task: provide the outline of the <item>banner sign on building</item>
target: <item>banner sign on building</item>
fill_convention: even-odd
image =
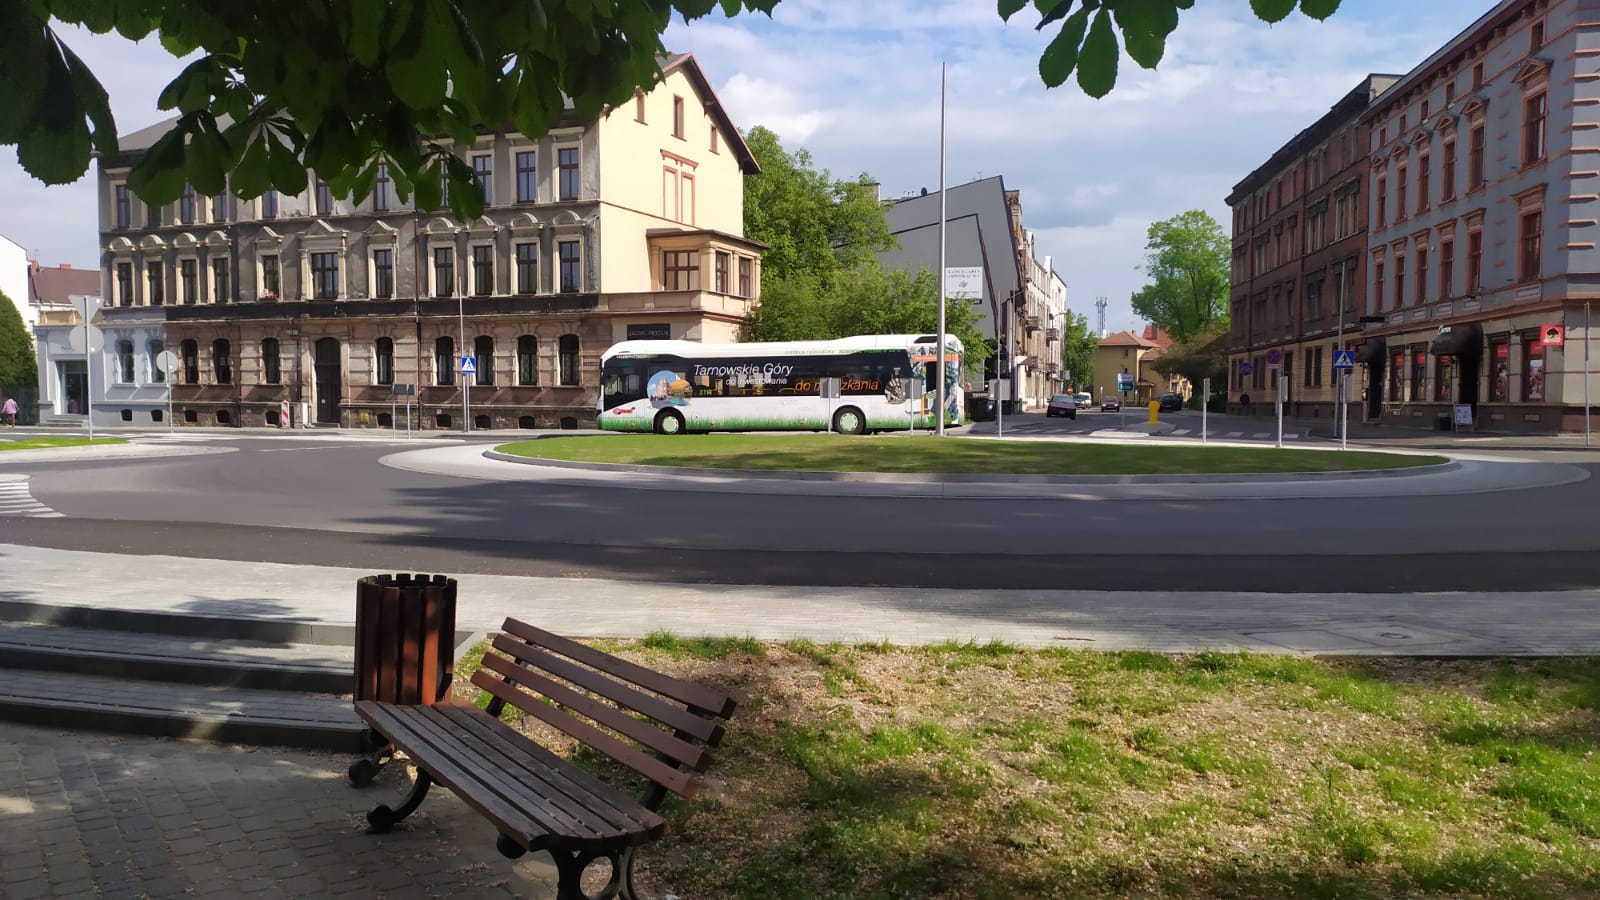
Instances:
[[[959,298],[977,300],[981,299],[983,292],[984,268],[979,267],[945,267],[945,297],[953,299]]]
[[[652,323],[648,324],[627,324],[626,329],[626,340],[666,340],[671,338],[671,332],[670,325],[666,323]]]

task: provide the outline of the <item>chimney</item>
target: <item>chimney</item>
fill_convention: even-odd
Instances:
[[[63,270],[68,270],[72,269],[72,264],[68,263],[60,263],[59,268]]]
[[[880,184],[875,181],[863,182],[863,186],[867,188],[873,201],[876,203],[881,203],[880,192]]]

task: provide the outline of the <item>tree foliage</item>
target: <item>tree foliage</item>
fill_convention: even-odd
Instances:
[[[1062,331],[1062,368],[1069,383],[1083,384],[1092,379],[1093,353],[1098,347],[1098,338],[1090,329],[1087,317],[1068,310],[1065,325]]]
[[[854,181],[832,180],[828,170],[816,171],[811,155],[803,148],[790,152],[785,150],[778,135],[764,127],[754,127],[744,136],[762,172],[744,179],[744,236],[768,244],[762,260],[763,280],[781,280],[804,274],[825,278],[836,272],[852,270],[895,244],[882,206],[870,195],[870,179],[864,173]]]
[[[33,345],[27,332],[26,326],[17,307],[4,293],[0,293],[0,385],[33,386],[37,384],[37,362]]]
[[[1134,311],[1170,334],[1178,343],[1185,343],[1217,327],[1227,328],[1230,255],[1229,240],[1222,228],[1209,214],[1201,210],[1191,210],[1151,225],[1147,233],[1147,263],[1144,269],[1150,282],[1133,295],[1132,304]]]
[[[1226,326],[1205,331],[1182,343],[1175,343],[1153,362],[1153,368],[1164,377],[1170,378],[1176,376],[1186,379],[1199,393],[1206,378],[1210,378],[1213,393],[1226,392],[1228,332]]]
[[[227,187],[247,200],[273,188],[289,193],[303,192],[310,167],[340,195],[367,197],[383,164],[403,200],[415,191],[419,207],[437,207],[445,179],[452,211],[461,219],[479,215],[483,202],[468,167],[440,139],[470,144],[477,130],[510,127],[532,138],[547,133],[570,100],[578,115],[593,116],[655,80],[664,31],[675,13],[690,21],[718,9],[727,15],[771,11],[779,0],[271,0],[6,0],[0,3],[0,144],[15,145],[22,168],[48,185],[73,182],[86,173],[92,150],[110,158],[118,152],[116,126],[105,90],[88,65],[56,36],[56,22],[139,40],[154,34],[175,57],[201,52],[161,94],[160,107],[180,115],[174,131],[156,143],[130,174],[129,186],[145,202],[174,202],[186,183],[211,196]],[[1038,62],[1042,81],[1055,88],[1076,70],[1080,88],[1098,98],[1114,87],[1121,51],[1148,69],[1160,62],[1167,38],[1195,0],[1031,0],[1041,18],[1037,29],[1060,28]],[[1278,22],[1296,9],[1321,20],[1338,8],[1340,0],[1250,0],[1258,18]],[[1030,0],[998,0],[998,13],[1007,21]]]

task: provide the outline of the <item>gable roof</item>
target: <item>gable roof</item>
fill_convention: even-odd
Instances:
[[[737,158],[744,174],[749,175],[759,174],[761,170],[741,132],[736,128],[692,53],[667,54],[661,58],[662,77],[680,69],[695,88],[703,105],[723,133],[727,143]]]
[[[1156,342],[1148,340],[1137,335],[1130,331],[1121,331],[1100,340],[1099,347],[1135,347],[1145,349],[1152,349],[1159,346]]]
[[[78,269],[68,265],[57,267],[40,267],[37,262],[30,262],[28,270],[28,302],[33,305],[67,304],[71,295],[86,295],[99,296],[101,292],[100,269]]]

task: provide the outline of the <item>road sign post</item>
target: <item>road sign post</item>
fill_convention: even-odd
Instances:
[[[1121,398],[1119,405],[1120,427],[1125,428],[1126,421],[1127,394],[1133,387],[1133,374],[1126,372],[1118,372],[1117,377],[1117,387]]]
[[[1354,350],[1336,348],[1333,355],[1333,365],[1337,375],[1337,397],[1336,404],[1338,408],[1339,422],[1338,427],[1341,451],[1347,448],[1348,414],[1348,377],[1354,365]]]
[[[173,386],[175,382],[175,373],[180,363],[179,357],[170,350],[164,350],[156,356],[155,363],[161,370],[163,374],[163,381],[167,389],[168,401],[167,420],[170,432],[174,430],[173,419]]]
[[[1201,413],[1202,411],[1202,443],[1208,443],[1207,420],[1209,401],[1211,394],[1211,379],[1208,377],[1203,379]]]
[[[1284,407],[1283,400],[1287,384],[1287,377],[1280,375],[1276,378],[1277,389],[1275,401],[1277,424],[1277,435],[1276,446],[1281,450],[1284,446],[1283,430],[1284,414]]]
[[[464,432],[470,433],[471,429],[470,396],[470,388],[476,373],[476,364],[475,357],[463,355],[460,359],[460,373],[462,378],[463,396],[463,404]]]

